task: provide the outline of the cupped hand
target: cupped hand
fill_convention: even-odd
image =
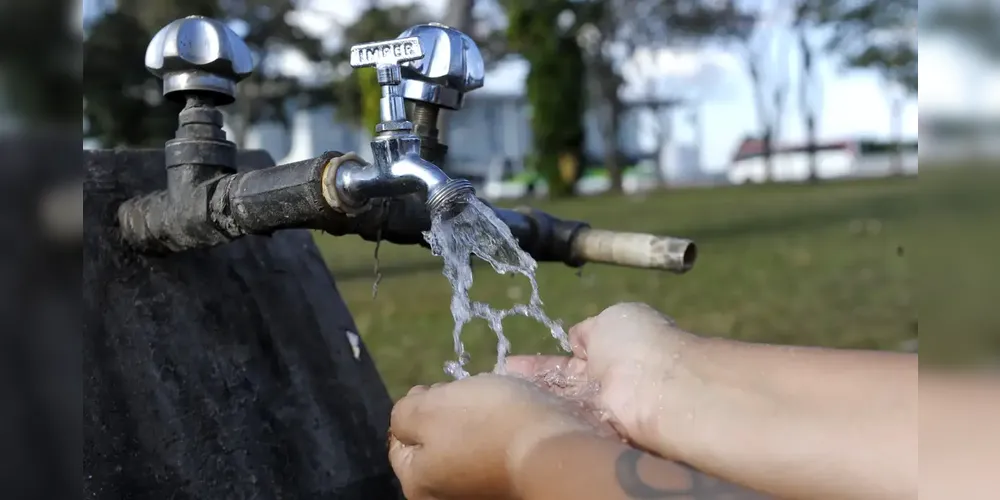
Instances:
[[[507,372],[543,383],[553,383],[555,392],[578,391],[585,385],[596,385],[600,387],[593,395],[593,404],[619,433],[635,445],[663,455],[668,454],[657,430],[664,413],[680,407],[681,389],[691,378],[684,370],[681,362],[686,352],[699,342],[699,338],[677,328],[671,319],[647,305],[639,303],[621,303],[608,308],[599,314],[572,327],[569,333],[573,356],[513,356],[507,359]]]
[[[489,374],[483,374],[428,388],[417,386],[396,403],[392,411],[389,446],[390,461],[409,500],[440,500],[472,498],[517,498],[519,471],[525,459],[537,444],[549,438],[574,432],[597,433],[596,427],[579,407],[520,378]]]

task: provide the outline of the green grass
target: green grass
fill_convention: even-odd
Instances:
[[[893,349],[917,335],[915,303],[911,289],[912,261],[909,243],[917,236],[916,179],[888,179],[872,181],[830,183],[816,186],[764,186],[666,191],[642,197],[598,197],[534,203],[537,207],[562,217],[589,221],[593,227],[658,233],[690,238],[699,244],[699,259],[694,269],[685,275],[598,265],[584,267],[581,275],[557,262],[539,264],[538,281],[548,314],[569,326],[619,301],[644,301],[674,317],[683,328],[702,334],[757,341],[862,348]],[[414,384],[445,380],[441,365],[453,357],[449,303],[452,289],[441,274],[440,262],[424,248],[382,245],[379,259],[385,272],[376,300],[372,298],[374,244],[352,237],[317,236],[317,240],[362,335],[393,397],[398,397]],[[477,266],[472,297],[500,307],[526,300],[530,287],[524,278],[497,275],[485,266]],[[515,353],[555,352],[556,346],[541,326],[520,317],[504,323]],[[463,335],[475,370],[489,370],[495,360],[495,337],[481,320],[466,327]]]

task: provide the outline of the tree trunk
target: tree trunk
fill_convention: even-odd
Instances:
[[[894,145],[894,154],[892,170],[895,175],[905,175],[904,156],[902,145],[903,137],[903,133],[902,129],[904,101],[899,92],[890,92],[890,101],[890,128],[891,140]]]
[[[604,101],[606,114],[604,118],[605,123],[604,132],[604,160],[610,182],[610,193],[623,193],[623,171],[620,161],[620,146],[619,133],[620,119],[622,112],[622,103],[618,94],[618,85],[612,73],[602,78],[602,96]],[[614,71],[607,68],[608,73]]]
[[[773,123],[768,111],[766,96],[757,61],[754,54],[748,48],[746,58],[753,88],[754,99],[763,149],[762,154],[764,166],[764,182],[770,182],[773,178]]]
[[[809,181],[816,183],[819,179],[819,171],[817,153],[817,136],[815,111],[816,107],[812,99],[811,91],[814,83],[814,72],[812,48],[809,44],[805,30],[800,28],[798,36],[800,53],[802,58],[802,72],[799,82],[800,111],[803,117],[807,138],[808,166],[809,170],[808,177]]]
[[[763,154],[762,152],[765,172],[765,183],[771,183],[774,179],[774,166],[773,143],[773,133],[771,125],[768,124],[764,126],[764,131],[762,138]]]
[[[672,126],[673,128],[671,106],[666,109],[666,117],[663,116],[665,110],[655,109],[658,129],[658,137],[656,155],[656,173],[659,187],[666,187],[670,181],[665,170],[666,165],[663,159],[664,148],[669,147],[672,141]]]
[[[816,121],[815,117],[810,110],[805,118],[808,140],[808,147],[809,177],[809,181],[815,183],[819,181],[819,170],[817,150],[817,138]]]
[[[702,158],[704,142],[704,135],[702,127],[700,112],[700,108],[697,103],[694,109],[691,110],[688,119],[691,127],[694,133],[694,143],[697,154],[695,159],[696,163],[694,167],[700,176],[703,172]]]

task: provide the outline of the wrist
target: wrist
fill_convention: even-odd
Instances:
[[[664,432],[664,428],[670,428],[679,415],[686,414],[694,388],[701,384],[696,375],[698,371],[696,366],[705,354],[705,339],[672,327],[657,336],[657,344],[649,346],[649,354],[642,363],[642,371],[634,374],[639,380],[639,392],[634,399],[634,413],[626,411],[624,416],[629,418],[620,422],[625,434],[634,445],[662,455],[674,433]]]
[[[558,452],[553,450],[559,448],[563,442],[569,439],[580,439],[573,434],[583,434],[585,433],[570,432],[565,434],[548,437],[535,442],[531,447],[525,448],[518,453],[512,453],[508,455],[508,472],[517,499],[536,498],[540,481],[545,481],[544,475],[552,472],[546,470],[545,465],[548,465],[548,460]]]
[[[739,343],[723,339],[703,337],[685,333],[672,352],[672,360],[661,376],[659,393],[663,395],[655,399],[643,410],[635,444],[663,457],[675,460],[688,461],[713,452],[721,435],[736,431],[732,428],[756,412],[760,402],[758,396],[746,392],[744,388],[733,385],[727,374],[722,372],[728,364],[726,360]]]
[[[569,432],[547,438],[538,442],[510,472],[513,489],[519,499],[550,498],[565,495],[575,488],[589,489],[597,485],[600,490],[602,473],[591,474],[583,481],[579,476],[580,470],[593,470],[596,464],[608,463],[605,481],[613,480],[613,464],[615,456],[626,446],[618,440],[600,436],[594,433],[580,430]]]

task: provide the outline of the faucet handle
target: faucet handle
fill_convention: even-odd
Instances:
[[[464,94],[484,86],[485,65],[479,49],[470,36],[458,30],[439,23],[429,23],[412,26],[403,32],[399,38],[418,38],[427,55],[422,60],[412,61],[402,65],[403,82],[401,85],[404,98],[451,110],[457,110],[462,107]]]
[[[397,131],[412,131],[412,124],[407,119],[404,107],[404,102],[399,87],[401,80],[400,63],[422,59],[424,54],[419,39],[415,37],[408,37],[384,41],[366,43],[352,46],[350,52],[350,63],[353,68],[375,67],[378,82],[382,89],[382,96],[379,103],[380,109],[380,122],[376,127],[376,132]]]
[[[381,86],[399,85],[401,81],[400,72],[400,64],[406,62],[422,59],[424,55],[420,41],[416,36],[404,38],[353,45],[350,50],[350,63],[353,68],[376,67],[378,82]]]
[[[224,105],[234,102],[237,83],[251,74],[254,64],[251,51],[243,40],[221,21],[200,16],[190,16],[170,22],[152,38],[145,53],[145,63],[148,70],[163,81],[163,96],[183,102],[186,95],[195,92],[205,93],[215,96],[217,104]]]

